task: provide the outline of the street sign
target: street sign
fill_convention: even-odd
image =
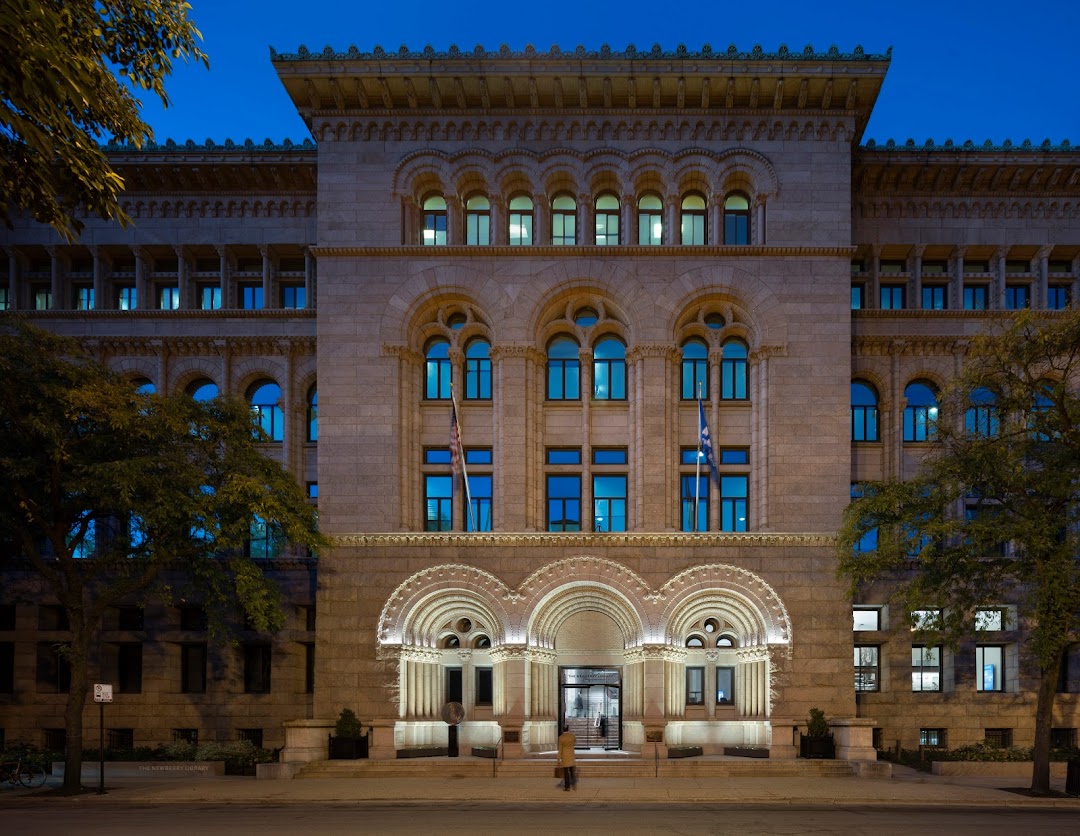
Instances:
[[[111,703],[113,700],[113,686],[110,684],[94,684],[94,701],[98,703]]]

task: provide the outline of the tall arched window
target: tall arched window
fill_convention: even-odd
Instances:
[[[509,205],[509,245],[514,246],[528,246],[533,244],[533,201],[529,196],[519,195],[511,198]]]
[[[149,380],[145,378],[140,378],[133,381],[134,388],[137,394],[146,396],[155,394],[156,389],[153,383]]]
[[[423,202],[423,227],[422,244],[428,246],[439,246],[447,244],[447,207],[445,199],[440,195],[432,195],[425,198]]]
[[[451,399],[451,365],[449,357],[449,342],[443,339],[437,339],[430,342],[425,352],[426,365],[425,388],[424,398],[429,399]]]
[[[219,393],[219,389],[213,382],[208,379],[200,379],[190,383],[186,390],[187,394],[196,401],[201,402],[205,402],[217,397]]]
[[[263,430],[270,441],[279,442],[283,441],[283,416],[280,404],[281,398],[281,390],[277,384],[267,379],[254,384],[249,390],[248,397],[253,414],[258,425]]]
[[[728,245],[745,245],[750,243],[749,201],[746,195],[737,192],[728,195],[725,199],[724,206],[724,243]]]
[[[555,197],[552,202],[552,245],[576,245],[576,200],[568,194],[562,194]]]
[[[580,371],[579,348],[576,342],[567,337],[558,337],[548,346],[547,377],[547,398],[551,400],[576,400],[580,398]]]
[[[490,242],[490,204],[487,197],[480,195],[473,195],[466,200],[466,244],[474,246],[487,246]]]
[[[466,369],[465,398],[472,400],[491,400],[491,373],[490,348],[488,342],[482,339],[475,339],[468,344],[465,351],[466,363]]]
[[[851,383],[851,435],[852,441],[878,441],[878,397],[874,388],[864,381],[856,380]]]
[[[318,442],[318,415],[317,388],[313,385],[307,394],[306,424],[307,428],[306,439],[309,442]]]
[[[708,349],[705,343],[698,339],[690,339],[682,347],[681,376],[681,395],[683,399],[709,398]]]
[[[933,441],[936,436],[936,425],[938,414],[938,402],[936,392],[930,383],[921,380],[910,383],[905,389],[904,395],[907,402],[904,413],[904,442],[918,442]]]
[[[594,372],[593,376],[594,398],[601,400],[626,400],[626,390],[625,345],[613,336],[601,340],[594,346]]]
[[[721,389],[721,398],[727,400],[741,400],[747,398],[747,364],[748,350],[746,345],[742,341],[733,339],[724,343],[722,350],[721,370],[722,374]]]
[[[654,194],[648,194],[641,197],[638,203],[639,245],[658,245],[662,244],[663,222],[662,218],[663,206],[660,197]]]
[[[990,389],[980,387],[970,393],[968,407],[965,412],[965,429],[968,436],[987,438],[995,437],[999,431],[999,413],[996,396]]]
[[[691,193],[683,198],[681,206],[681,244],[686,245],[704,245],[707,241],[706,206],[704,197],[696,193]]]
[[[620,241],[619,229],[620,225],[619,212],[620,206],[618,198],[614,194],[604,193],[597,198],[595,206],[595,245],[618,245]]]

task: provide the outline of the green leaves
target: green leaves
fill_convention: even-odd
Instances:
[[[5,47],[0,62],[0,195],[0,220],[9,226],[11,207],[30,213],[36,220],[53,226],[67,241],[76,238],[83,225],[74,215],[81,208],[104,219],[129,220],[120,208],[118,198],[123,181],[110,167],[98,141],[105,136],[140,147],[153,138],[151,129],[141,120],[138,101],[127,87],[150,90],[168,105],[163,79],[170,74],[174,59],[197,60],[209,67],[207,56],[197,47],[202,36],[187,17],[190,5],[172,0],[66,0],[62,3],[33,0],[6,0],[0,7],[0,35]]]

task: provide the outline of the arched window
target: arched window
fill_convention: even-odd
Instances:
[[[936,425],[938,414],[938,403],[935,389],[926,381],[914,381],[907,386],[904,393],[907,403],[904,413],[904,442],[920,442],[933,441],[936,436]]]
[[[306,440],[309,442],[318,442],[318,417],[317,388],[313,385],[307,394],[307,427]]]
[[[527,246],[533,244],[533,201],[529,196],[519,195],[511,198],[509,205],[509,245],[514,246]]]
[[[681,380],[681,398],[688,400],[709,397],[708,348],[703,341],[697,339],[687,340],[682,347]]]
[[[266,434],[269,441],[278,442],[283,441],[283,418],[280,404],[281,398],[281,391],[279,386],[271,381],[262,381],[252,386],[248,394],[248,398],[253,414],[258,425]]]
[[[618,245],[620,241],[619,228],[620,224],[619,213],[620,206],[619,200],[614,194],[606,193],[598,197],[595,204],[595,245]]]
[[[746,345],[740,340],[729,340],[723,344],[722,353],[721,369],[722,375],[721,398],[725,400],[743,400],[747,398],[747,364],[748,350]]]
[[[1039,385],[1039,389],[1035,395],[1029,418],[1029,426],[1032,438],[1039,442],[1048,442],[1061,436],[1055,420],[1050,415],[1054,405],[1053,393],[1056,385],[1060,385],[1053,381],[1043,380]]]
[[[555,197],[552,203],[552,245],[576,245],[576,200],[568,194],[562,194]]]
[[[154,384],[149,380],[145,378],[139,378],[132,382],[135,388],[136,394],[144,396],[153,395],[156,391]]]
[[[198,402],[205,402],[217,397],[219,394],[219,389],[213,382],[207,379],[201,379],[193,382],[187,387],[186,391],[188,395]]]
[[[594,367],[593,372],[594,398],[601,400],[626,400],[626,390],[625,345],[619,340],[612,337],[600,340],[594,348]]]
[[[422,244],[426,246],[439,246],[447,244],[447,207],[445,199],[439,195],[431,195],[423,200],[423,231]]]
[[[481,195],[473,195],[466,200],[466,245],[485,246],[490,243],[490,204],[488,198]]]
[[[575,324],[583,328],[588,328],[596,324],[599,318],[597,312],[591,308],[585,307],[580,309],[575,313],[574,318]]]
[[[437,339],[430,342],[425,353],[426,365],[425,390],[424,398],[429,399],[451,399],[451,365],[449,357],[450,343],[443,339]]]
[[[686,648],[702,648],[706,645],[702,637],[695,635],[691,635],[686,641]]]
[[[732,648],[737,647],[737,641],[735,637],[729,634],[721,634],[716,641],[716,647],[721,648]]]
[[[741,193],[732,193],[725,198],[724,207],[724,244],[731,245],[745,245],[750,243],[749,203],[747,196]]]
[[[579,382],[580,376],[579,348],[576,342],[567,337],[558,337],[548,346],[547,398],[551,400],[577,400],[580,396]]]
[[[965,431],[970,436],[988,438],[995,437],[999,431],[999,414],[996,395],[989,389],[981,387],[971,392],[969,399],[969,405],[965,412]]]
[[[856,380],[851,383],[851,423],[852,441],[878,441],[878,396],[873,387],[862,381]]]
[[[640,198],[638,204],[639,238],[639,245],[662,245],[663,222],[662,218],[663,206],[661,199],[656,194],[647,194]]]
[[[487,341],[482,339],[474,339],[467,345],[465,354],[466,360],[466,369],[465,398],[471,400],[491,400],[491,374],[490,347]]]
[[[686,245],[702,245],[707,244],[706,206],[704,197],[696,192],[683,197],[681,208],[681,244]]]

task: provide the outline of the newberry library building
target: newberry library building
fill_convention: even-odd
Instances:
[[[1066,309],[1080,297],[1080,152],[1066,143],[870,142],[863,137],[892,55],[840,50],[610,49],[308,51],[271,54],[271,62],[313,137],[297,143],[174,142],[107,152],[124,181],[128,228],[89,217],[75,244],[22,216],[0,234],[0,308],[82,341],[105,363],[150,390],[207,398],[226,392],[248,398],[270,436],[264,448],[303,484],[333,545],[315,558],[253,534],[251,552],[286,592],[288,625],[275,635],[239,629],[237,645],[209,643],[198,601],[130,601],[105,622],[91,679],[116,684],[107,741],[115,746],[250,739],[298,762],[327,758],[327,734],[346,707],[372,729],[370,756],[387,760],[412,747],[447,745],[451,718],[462,746],[499,746],[506,759],[551,751],[563,724],[587,747],[652,757],[670,747],[758,747],[774,758],[796,757],[797,732],[814,706],[826,712],[841,759],[873,760],[875,747],[1033,743],[1035,687],[1015,601],[987,600],[969,640],[955,649],[915,643],[909,616],[875,593],[852,598],[836,572],[835,531],[857,483],[912,474],[930,446],[939,393],[961,365],[967,340],[1006,309]],[[67,670],[55,647],[70,636],[62,611],[9,574],[0,588],[0,727],[6,742],[62,743]],[[1054,710],[1054,742],[1075,745],[1080,719],[1080,653],[1071,653]]]

